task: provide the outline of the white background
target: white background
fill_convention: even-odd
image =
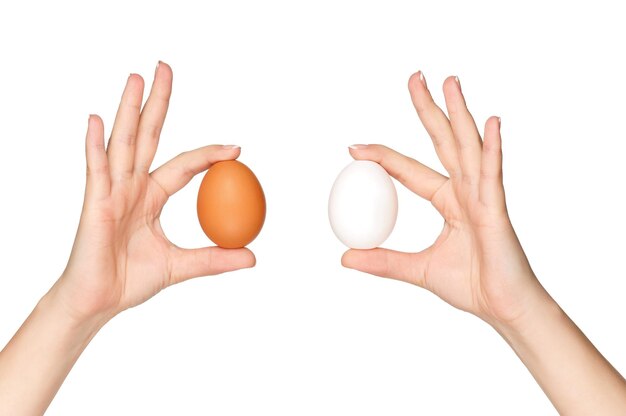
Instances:
[[[139,72],[149,83],[158,59],[171,63],[175,73],[174,92],[155,167],[183,151],[211,143],[240,144],[243,149],[240,159],[254,170],[265,189],[269,212],[261,236],[249,246],[259,258],[257,268],[227,275],[197,279],[169,289],[111,321],[87,348],[49,409],[48,415],[418,415],[554,415],[553,409],[522,364],[495,331],[473,316],[457,311],[429,293],[412,286],[343,269],[338,262],[344,249],[329,229],[326,210],[328,192],[337,173],[351,160],[345,148],[352,143],[384,143],[439,169],[439,165],[429,139],[412,109],[406,86],[410,73],[422,68],[436,100],[442,104],[441,83],[447,75],[458,75],[480,130],[488,115],[502,116],[507,196],[512,220],[539,279],[605,355],[620,371],[626,372],[626,303],[624,166],[626,66],[622,60],[626,30],[616,2],[460,2],[434,1],[424,2],[263,1],[201,2],[2,2],[0,18],[0,345],[4,345],[64,268],[78,223],[84,184],[84,136],[89,112],[102,115],[108,134],[128,72]],[[430,245],[443,224],[429,204],[399,187],[399,224],[384,246],[415,251]],[[167,236],[183,247],[207,245],[194,212],[200,176],[167,203],[162,219]]]

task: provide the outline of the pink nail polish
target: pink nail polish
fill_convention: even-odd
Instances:
[[[366,148],[369,145],[365,144],[353,144],[355,145],[350,145],[349,148],[353,150],[358,150]]]
[[[223,149],[228,150],[237,149],[241,147],[237,145],[236,145],[223,145]]]

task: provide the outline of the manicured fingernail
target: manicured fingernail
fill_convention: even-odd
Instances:
[[[499,117],[497,117],[498,123],[498,127],[502,126],[501,125],[501,118]]]
[[[420,69],[419,74],[419,79],[424,86],[425,87],[427,87],[427,84],[423,73]]]
[[[228,150],[237,149],[241,147],[237,145],[225,145],[224,144],[223,149]]]
[[[459,76],[455,76],[455,80],[459,88],[460,90],[461,88],[460,81],[458,77]]]
[[[357,150],[366,148],[369,145],[365,144],[354,144],[349,146],[350,149]]]
[[[155,70],[155,74],[157,73],[161,63],[163,62],[159,60],[156,66]]]

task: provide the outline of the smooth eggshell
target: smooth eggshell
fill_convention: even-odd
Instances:
[[[217,245],[224,248],[241,248],[253,241],[259,233],[264,223],[266,212],[266,201],[261,185],[252,171],[244,164],[236,160],[220,161],[212,165],[203,178],[198,194],[197,209],[198,217],[202,228],[206,235]]]
[[[370,249],[380,246],[388,237],[394,228],[397,216],[398,206],[396,189],[389,175],[379,164],[371,161],[354,161],[344,168],[335,181],[330,194],[328,209],[330,223],[333,231],[340,241],[348,247],[356,249]]]

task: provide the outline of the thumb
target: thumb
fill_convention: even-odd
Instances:
[[[343,266],[348,268],[383,277],[391,278],[424,287],[424,274],[427,256],[427,250],[417,253],[408,253],[379,248],[368,250],[359,250],[351,249],[345,252],[341,260]]]
[[[228,249],[217,247],[210,247],[194,249],[184,249],[176,247],[172,260],[171,277],[171,283],[174,284],[196,277],[219,274],[240,269],[253,267],[256,263],[256,259],[253,253],[247,248],[233,249]]]

